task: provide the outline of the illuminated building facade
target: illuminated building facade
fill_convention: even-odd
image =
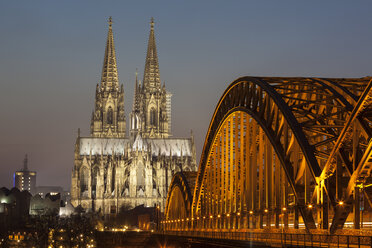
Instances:
[[[111,17],[110,19],[101,82],[96,88],[95,105],[91,121],[91,136],[82,138],[79,133],[76,141],[74,166],[72,174],[71,197],[71,202],[75,207],[80,205],[86,210],[100,212],[106,214],[116,214],[123,207],[133,207],[141,205],[150,206],[156,204],[164,208],[168,187],[174,174],[180,171],[196,171],[196,156],[193,136],[186,138],[174,138],[171,134],[171,95],[161,83],[160,78],[158,60],[155,41],[154,24],[152,19],[143,80],[142,84],[136,75],[134,98],[132,111],[130,115],[130,133],[126,134],[126,120],[124,110],[124,86],[119,84]]]
[[[23,169],[15,172],[14,175],[14,187],[18,188],[21,191],[26,190],[33,194],[35,193],[36,183],[36,172],[34,171],[29,171],[28,168],[28,162],[27,153],[24,160],[24,165]]]

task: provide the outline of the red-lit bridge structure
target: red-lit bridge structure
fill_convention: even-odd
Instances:
[[[160,221],[162,229],[166,234],[211,237],[246,239],[261,233],[280,233],[280,235],[297,235],[302,228],[304,234],[312,234],[337,235],[344,228],[357,229],[371,227],[372,209],[372,154],[372,82],[370,77],[353,79],[328,78],[241,77],[230,84],[219,101],[210,123],[200,160],[198,172],[182,172],[175,175],[171,183],[168,193],[164,218]],[[367,241],[358,241],[372,244],[367,236]],[[341,243],[350,242],[341,238]],[[306,242],[305,235],[302,242]]]

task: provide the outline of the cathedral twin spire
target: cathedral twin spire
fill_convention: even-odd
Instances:
[[[165,138],[169,136],[170,128],[170,97],[170,93],[166,92],[165,87],[161,87],[158,61],[154,30],[154,19],[151,17],[151,26],[149,38],[142,86],[138,81],[138,75],[136,71],[136,78],[133,105],[133,109],[131,115],[131,134],[135,135],[140,132],[144,137]],[[109,21],[109,27],[103,64],[101,82],[97,87],[95,103],[95,111],[93,112],[91,126],[91,134],[95,137],[125,137],[124,95],[123,84],[119,89],[119,83],[116,58],[112,26],[112,19],[110,16]]]
[[[160,81],[159,69],[157,53],[154,30],[154,20],[152,17],[150,22],[151,26],[149,38],[148,42],[148,46],[146,60],[145,68],[144,72],[143,85],[146,88],[152,91],[159,89],[161,84]]]
[[[112,19],[110,16],[109,21],[109,27],[107,39],[103,65],[101,82],[101,86],[106,89],[117,88],[119,87],[118,82],[118,76],[116,58],[114,41],[112,27]]]
[[[171,94],[165,90],[165,86],[161,87],[158,59],[155,39],[154,26],[154,20],[152,17],[150,23],[151,27],[148,42],[147,52],[144,72],[142,85],[138,84],[137,71],[136,74],[136,80],[134,97],[133,108],[131,115],[131,124],[130,129],[132,138],[135,138],[139,134],[145,138],[166,138],[170,136],[170,116],[171,110],[170,108]]]
[[[119,84],[115,49],[112,26],[112,19],[110,16],[109,21],[109,26],[102,71],[101,84],[97,85],[95,101],[95,109],[92,116],[91,127],[91,134],[95,137],[117,137],[121,138],[125,137],[125,131],[126,127],[124,109],[124,89],[122,84],[119,89]]]

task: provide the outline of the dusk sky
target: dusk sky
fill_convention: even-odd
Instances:
[[[0,119],[0,186],[12,187],[12,173],[22,167],[24,155],[28,153],[30,169],[37,171],[37,185],[57,185],[69,190],[77,129],[81,128],[82,136],[89,135],[90,119],[94,104],[95,85],[100,81],[108,25],[107,18],[112,17],[120,84],[124,84],[127,125],[131,109],[136,67],[142,81],[151,17],[155,18],[155,31],[158,53],[161,79],[172,94],[172,127],[174,136],[189,136],[192,128],[196,139],[197,154],[199,158],[207,129],[215,107],[225,88],[235,79],[243,75],[261,76],[365,77],[372,74],[372,1],[367,1],[216,1],[34,1],[0,1]]]

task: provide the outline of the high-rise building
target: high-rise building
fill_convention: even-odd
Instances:
[[[13,177],[14,179],[14,187],[18,188],[21,191],[26,190],[33,194],[35,193],[36,181],[36,172],[34,171],[29,171],[28,168],[28,162],[27,153],[25,156],[23,169],[20,170],[15,172]]]
[[[91,136],[82,138],[79,133],[76,141],[74,166],[72,174],[71,201],[74,206],[81,205],[84,209],[96,211],[106,214],[117,213],[123,207],[134,207],[139,205],[152,206],[156,204],[164,209],[169,184],[174,174],[179,171],[196,171],[196,155],[193,137],[185,138],[171,138],[171,95],[161,83],[154,31],[154,22],[152,18],[143,79],[143,83],[139,82],[137,72],[136,75],[134,97],[132,111],[130,115],[130,131],[127,136],[125,128],[124,99],[124,86],[119,84],[111,17],[110,17],[101,81],[96,87],[95,105],[91,123]]]

